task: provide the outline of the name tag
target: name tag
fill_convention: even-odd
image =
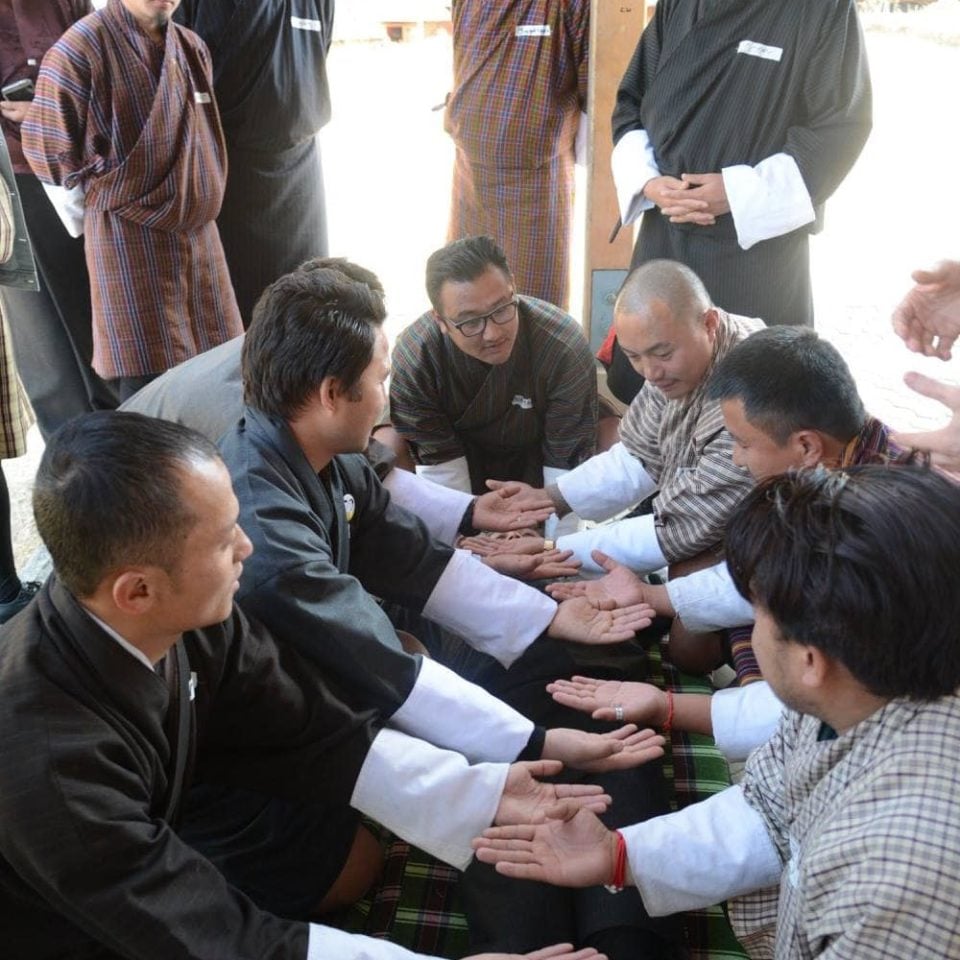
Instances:
[[[207,104],[211,103],[211,96],[208,92],[194,91],[194,99],[197,104]]]
[[[511,404],[525,410],[533,409],[533,403],[532,399],[519,395],[515,395],[511,402]]]
[[[321,33],[323,29],[322,21],[315,19],[308,19],[295,16],[291,16],[290,21],[293,28],[296,29]]]
[[[744,40],[739,43],[737,51],[738,53],[778,62],[782,59],[783,48],[763,44],[748,40]]]
[[[515,27],[515,37],[551,37],[551,27],[549,24],[537,25],[526,24]]]
[[[344,509],[347,522],[351,522],[354,517],[356,508],[355,498],[349,493],[344,495]]]
[[[194,701],[196,696],[197,682],[197,674],[191,670],[188,686],[189,692],[189,700]]]
[[[26,62],[28,66],[34,66],[37,64],[37,60],[34,58],[28,58]]]

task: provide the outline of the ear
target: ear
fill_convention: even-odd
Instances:
[[[831,659],[817,647],[804,645],[801,648],[800,683],[809,690],[814,691],[822,689],[826,682],[831,668]]]
[[[313,397],[319,401],[322,409],[326,412],[331,412],[336,410],[339,405],[339,401],[342,393],[339,378],[332,376],[327,376],[322,380]]]
[[[816,430],[801,430],[792,435],[791,440],[797,452],[798,467],[815,467],[824,460],[824,445],[822,437]]]
[[[719,314],[716,308],[712,307],[704,312],[702,316],[704,327],[711,342],[715,339],[719,325]]]
[[[109,589],[110,598],[117,609],[126,615],[133,616],[141,616],[149,612],[155,604],[157,597],[157,576],[163,573],[158,568],[148,567],[138,567],[125,570],[117,575]]]
[[[436,310],[431,310],[430,315],[439,328],[441,333],[445,336],[449,336],[449,330],[445,322]]]

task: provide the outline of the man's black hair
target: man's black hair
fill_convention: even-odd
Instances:
[[[866,413],[851,372],[837,349],[810,328],[779,326],[758,331],[736,346],[718,362],[707,384],[707,397],[712,400],[741,400],[748,421],[783,446],[794,432],[815,429],[845,444],[860,432],[866,419]]]
[[[861,685],[876,696],[932,700],[955,692],[960,686],[960,594],[955,573],[960,567],[960,488],[932,470],[908,466],[867,465],[829,472],[822,468],[770,478],[752,491],[733,513],[726,535],[727,561],[737,588],[745,598],[770,612],[785,640],[813,646],[844,665]]]
[[[386,315],[382,294],[366,283],[351,280],[342,268],[317,268],[309,261],[303,267],[278,279],[264,293],[255,308],[242,350],[242,371],[245,402],[266,413],[288,419],[300,412],[326,377],[336,377],[341,392],[352,396],[361,376],[372,360],[377,333]]]
[[[72,419],[49,439],[38,470],[33,491],[33,508],[38,530],[50,553],[56,573],[74,596],[89,597],[110,571],[132,564],[150,564],[173,572],[181,561],[184,540],[198,519],[183,502],[181,494],[183,470],[193,463],[220,460],[217,447],[202,435],[179,424],[128,412],[98,411]]]
[[[429,258],[426,265],[426,291],[435,312],[441,316],[440,295],[443,285],[448,282],[463,283],[474,281],[492,267],[498,268],[508,280],[513,278],[504,253],[494,240],[487,236],[475,236],[457,240],[434,252]]]

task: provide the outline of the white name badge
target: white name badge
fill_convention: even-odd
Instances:
[[[519,395],[515,395],[510,404],[517,406],[522,409],[527,410],[533,409],[533,403],[532,399]]]
[[[515,29],[515,37],[551,37],[551,26],[548,24],[538,25],[526,24],[524,25],[518,25]]]
[[[315,19],[308,19],[295,16],[291,16],[290,21],[293,28],[296,29],[321,33],[323,29],[322,21]]]
[[[783,52],[783,48],[763,44],[748,40],[744,40],[740,42],[737,50],[738,54],[743,54],[777,62],[781,60]]]
[[[208,92],[194,91],[194,99],[197,104],[207,104],[211,103],[211,96]]]

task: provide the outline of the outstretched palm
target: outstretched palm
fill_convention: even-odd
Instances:
[[[665,719],[666,703],[664,692],[651,684],[636,682],[604,681],[575,675],[571,680],[558,680],[548,684],[547,689],[558,703],[579,711],[589,713],[597,720],[613,721],[621,719],[638,724],[659,725]],[[622,706],[623,714],[622,718],[616,716],[616,705]]]
[[[556,614],[548,629],[549,635],[554,638],[587,644],[608,644],[622,642],[632,639],[636,632],[649,626],[656,614],[652,608],[644,604],[615,609],[612,602],[593,603],[585,597],[574,597],[560,603]]]
[[[547,588],[554,599],[561,600],[576,596],[583,596],[594,603],[612,602],[616,607],[624,607],[650,602],[646,590],[647,584],[631,570],[600,551],[595,550],[591,553],[594,561],[608,572],[603,576],[594,580],[583,581],[573,584],[556,584]]]
[[[599,812],[604,812],[612,800],[599,786],[584,784],[564,784],[542,783],[537,777],[557,775],[562,769],[562,764],[554,759],[529,762],[518,762],[511,765],[494,820],[497,825],[521,824],[541,822],[558,803],[569,804],[569,809],[585,808]]]

